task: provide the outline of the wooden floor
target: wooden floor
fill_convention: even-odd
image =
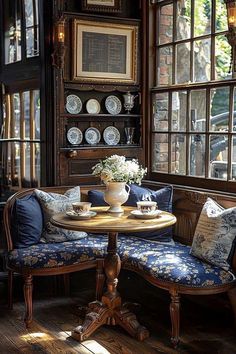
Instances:
[[[0,285],[1,302],[0,307],[0,354],[23,353],[60,353],[67,354],[71,353],[92,354],[123,354],[192,353],[232,354],[236,353],[236,338],[232,315],[227,298],[223,296],[187,297],[182,297],[181,322],[181,343],[178,350],[174,350],[170,344],[169,296],[166,292],[156,289],[135,275],[126,272],[122,273],[120,281],[120,291],[123,297],[141,304],[136,308],[138,318],[151,332],[151,337],[143,342],[139,342],[131,337],[118,327],[109,327],[105,326],[96,331],[89,339],[80,344],[70,337],[71,330],[82,321],[82,314],[80,306],[86,305],[87,301],[93,300],[94,293],[91,289],[94,284],[94,274],[90,272],[82,272],[72,277],[71,282],[72,295],[68,297],[57,295],[52,296],[52,278],[39,279],[35,282],[34,295],[34,321],[30,330],[25,330],[22,319],[24,307],[21,290],[17,291],[13,312],[9,311],[4,303],[5,298],[4,284]],[[17,287],[21,285],[20,279],[16,279]]]

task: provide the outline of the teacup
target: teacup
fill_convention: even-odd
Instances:
[[[72,207],[74,212],[78,214],[85,214],[89,212],[91,207],[91,204],[93,203],[87,202],[74,202],[73,204],[72,202]]]
[[[137,207],[139,211],[143,214],[145,214],[155,211],[157,207],[157,203],[153,201],[138,201],[137,203]]]

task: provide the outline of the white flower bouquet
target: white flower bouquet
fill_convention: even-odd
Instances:
[[[92,175],[99,176],[104,183],[111,182],[125,182],[129,184],[134,183],[141,184],[141,181],[148,170],[139,165],[137,160],[133,159],[128,161],[125,156],[113,155],[96,164],[96,165],[92,167],[93,170]]]

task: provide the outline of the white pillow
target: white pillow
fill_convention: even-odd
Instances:
[[[230,269],[230,262],[233,255],[236,237],[236,207],[225,209],[210,198],[208,198],[202,209],[195,232],[190,253],[191,254],[203,260],[226,270]]]
[[[66,212],[73,202],[80,202],[80,187],[78,186],[73,188],[66,191],[64,195],[55,193],[48,193],[44,191],[35,189],[35,194],[42,208],[44,220],[44,229],[42,234],[43,238],[46,242],[61,242],[75,240],[80,239],[87,236],[86,232],[75,231],[69,230],[64,229],[53,226],[50,222],[51,217],[55,214],[62,212]]]

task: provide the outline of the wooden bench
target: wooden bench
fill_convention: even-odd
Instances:
[[[234,312],[235,321],[236,323],[236,286],[234,273],[236,275],[236,249],[234,252],[232,266],[233,273],[229,271],[225,271],[218,267],[212,266],[204,262],[189,254],[196,225],[203,205],[208,197],[210,197],[226,208],[236,206],[236,198],[220,194],[189,191],[175,188],[174,195],[173,212],[177,218],[177,222],[174,229],[174,238],[176,242],[175,246],[154,243],[150,241],[131,240],[127,239],[125,246],[121,245],[119,251],[122,261],[122,267],[134,271],[143,277],[148,281],[155,286],[168,291],[171,297],[170,306],[170,311],[172,330],[171,340],[175,347],[179,341],[180,319],[180,294],[201,295],[206,295],[217,294],[227,292]],[[147,187],[154,189],[158,189],[156,184],[148,183]],[[183,268],[183,274],[181,274],[181,268]],[[196,275],[200,278],[196,281]]]
[[[202,207],[208,196],[216,199],[218,203],[226,207],[236,205],[236,198],[229,196],[210,194],[207,195],[202,192],[190,192],[186,190],[174,189],[174,213],[177,217],[177,223],[174,230],[175,245],[169,244],[164,244],[132,237],[132,233],[129,237],[119,236],[119,246],[118,250],[121,257],[123,268],[134,271],[143,277],[155,286],[167,290],[171,296],[170,307],[170,312],[172,327],[172,331],[171,340],[175,347],[179,341],[180,317],[180,294],[201,295],[207,295],[227,292],[229,296],[236,318],[236,297],[235,276],[230,272],[224,271],[219,268],[207,264],[190,255],[189,252],[194,232]],[[32,320],[32,277],[36,275],[47,275],[64,274],[90,268],[97,268],[97,278],[96,287],[97,299],[101,295],[104,279],[102,271],[103,257],[102,252],[99,259],[95,257],[88,261],[56,267],[42,268],[23,267],[15,262],[15,265],[11,264],[11,257],[8,257],[9,281],[9,303],[12,304],[12,273],[15,272],[22,274],[25,279],[24,289],[26,308],[26,315],[25,319],[27,326]],[[4,210],[4,223],[6,232],[9,254],[12,254],[13,247],[11,237],[11,214],[16,198],[21,198],[27,194],[32,193],[33,189],[16,193],[13,197],[9,199]],[[85,186],[81,188],[81,200],[87,200],[87,193],[89,189],[103,189],[102,187],[96,186]],[[59,193],[64,193],[69,187],[53,187],[49,188],[43,188],[43,190]],[[105,253],[106,250],[106,240],[99,236],[93,236]],[[236,252],[233,258],[233,270],[236,271]],[[211,281],[204,280],[205,273],[211,274]],[[146,186],[153,189],[159,188],[151,183]],[[83,246],[91,249],[91,242]],[[194,272],[197,267],[198,273]],[[184,268],[184,275],[181,273]],[[171,271],[170,264],[172,265]]]
[[[76,241],[48,244],[39,244],[30,246],[26,248],[14,249],[11,226],[12,221],[12,213],[16,199],[22,198],[33,193],[34,189],[27,189],[16,193],[8,199],[3,212],[3,221],[7,245],[6,265],[8,272],[8,306],[12,309],[13,299],[12,293],[13,289],[13,272],[17,273],[23,276],[24,280],[24,294],[26,310],[25,315],[25,324],[28,327],[32,321],[32,316],[33,312],[32,307],[33,276],[64,275],[64,281],[68,286],[68,279],[67,274],[87,269],[96,268],[96,298],[100,299],[104,282],[103,265],[103,260],[107,242],[99,237],[96,240],[92,237]],[[47,192],[51,192],[63,194],[71,187],[46,187],[41,189]],[[81,187],[82,199],[86,199],[88,187]],[[57,254],[65,254],[65,257],[60,258],[60,262],[57,262]],[[93,252],[94,248],[99,251]],[[100,258],[98,256],[100,251]]]

